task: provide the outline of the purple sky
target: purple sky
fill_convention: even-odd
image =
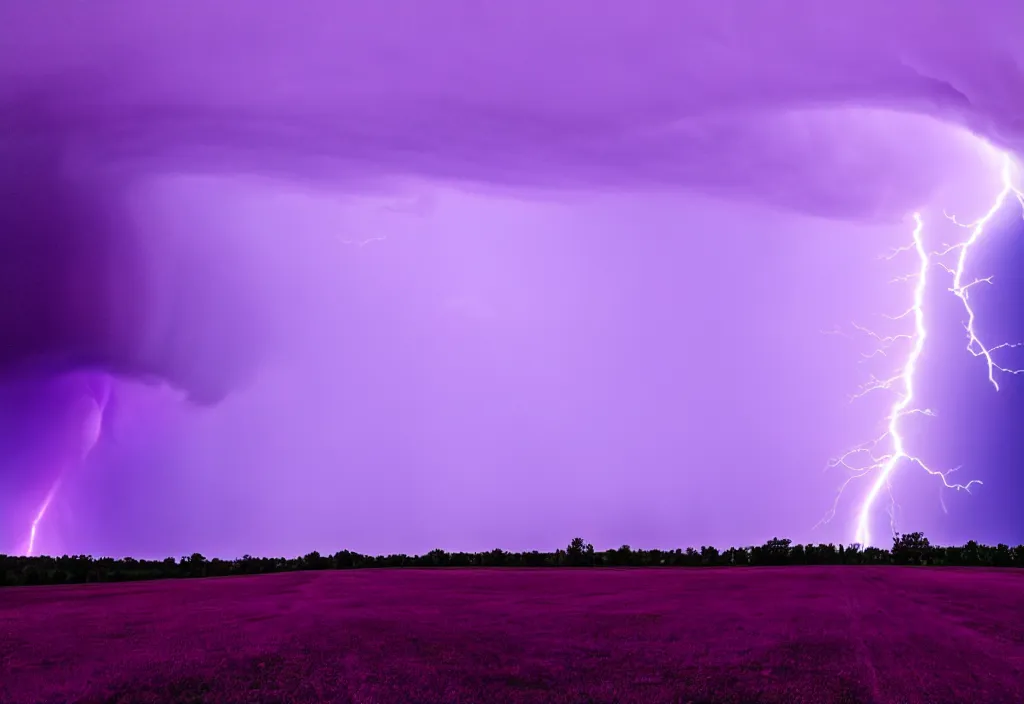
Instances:
[[[916,267],[912,257],[879,262],[879,256],[910,241],[912,211],[921,211],[932,247],[964,237],[942,214],[980,217],[1000,187],[995,150],[1024,151],[1024,5],[1013,0],[746,3],[737,1],[391,2],[179,2],[172,5],[100,0],[89,3],[6,3],[0,6],[0,287],[0,415],[0,549],[21,544],[39,504],[59,475],[63,484],[39,529],[40,550],[140,556],[294,554],[312,550],[553,549],[579,533],[599,547],[751,544],[781,534],[799,541],[849,542],[866,479],[850,485],[831,522],[817,528],[845,474],[821,471],[829,457],[876,434],[892,397],[846,403],[871,368],[857,361],[870,342],[852,335],[851,321],[898,333],[879,316],[907,309],[912,285],[887,282]],[[1014,428],[1024,416],[1023,380],[1007,377],[998,395],[987,385],[984,368],[963,349],[962,310],[937,267],[928,293],[930,337],[918,372],[921,400],[940,414],[910,427],[916,453],[986,484],[972,495],[939,491],[939,482],[909,466],[893,477],[901,525],[946,541],[1024,542]],[[995,286],[971,298],[992,342],[1022,339],[1019,223],[1009,208],[987,234],[971,277],[1000,271]],[[114,380],[100,443],[80,465],[82,398],[99,394]],[[874,525],[884,544],[888,522],[881,502]],[[838,325],[852,337],[821,334]]]

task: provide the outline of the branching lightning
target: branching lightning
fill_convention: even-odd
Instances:
[[[969,301],[969,290],[980,283],[992,283],[992,277],[977,278],[965,283],[964,274],[970,252],[984,234],[988,225],[1011,197],[1015,197],[1024,212],[1024,193],[1013,185],[1011,158],[1004,154],[1002,160],[1002,188],[985,215],[973,223],[961,224],[954,217],[947,215],[956,225],[971,230],[967,240],[929,253],[924,242],[924,221],[919,213],[914,213],[914,226],[911,243],[893,250],[881,258],[889,260],[903,253],[914,252],[918,258],[915,272],[895,278],[893,282],[915,281],[911,306],[897,315],[884,317],[896,321],[910,318],[913,322],[911,331],[893,335],[883,335],[854,323],[854,329],[872,338],[879,345],[872,353],[862,354],[862,362],[878,356],[889,357],[891,346],[900,341],[909,341],[910,349],[897,373],[885,379],[872,375],[850,399],[854,400],[874,391],[892,392],[896,397],[885,419],[885,431],[877,437],[830,461],[828,467],[845,469],[851,473],[840,488],[826,522],[833,517],[843,492],[852,480],[872,475],[873,480],[857,511],[854,541],[864,547],[872,544],[870,524],[879,496],[885,488],[891,499],[889,514],[892,533],[896,534],[896,506],[891,484],[892,475],[901,464],[911,464],[940,479],[944,488],[967,491],[983,482],[975,480],[962,484],[950,482],[949,477],[956,469],[941,471],[932,469],[919,457],[908,450],[901,426],[901,420],[911,415],[934,416],[932,409],[915,407],[915,387],[919,362],[928,337],[924,298],[928,281],[928,273],[933,263],[953,275],[950,291],[962,302],[966,316],[967,349],[973,356],[985,359],[989,381],[998,392],[998,373],[1020,374],[1024,370],[1008,368],[996,362],[992,354],[1000,349],[1018,347],[1022,343],[1005,343],[987,348],[979,339],[975,324],[976,315]],[[937,259],[955,252],[957,256],[955,267],[948,266]]]
[[[997,371],[1017,375],[1024,370],[1007,368],[997,364],[992,357],[992,352],[1005,348],[1019,347],[1021,343],[1003,343],[989,349],[978,338],[975,327],[976,315],[969,303],[969,289],[981,283],[992,284],[992,277],[977,278],[964,285],[963,280],[965,265],[970,250],[982,236],[988,224],[1011,196],[1015,197],[1024,212],[1024,193],[1012,184],[1012,163],[1008,155],[1004,155],[1001,175],[1003,188],[996,198],[988,212],[976,222],[965,226],[971,229],[970,237],[961,244],[948,247],[943,253],[959,250],[957,265],[953,273],[953,284],[951,290],[962,302],[967,316],[965,330],[968,340],[967,349],[974,356],[984,358],[987,366],[988,378],[996,391],[1000,390],[996,377]]]

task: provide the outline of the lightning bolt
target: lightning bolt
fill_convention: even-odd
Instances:
[[[95,405],[94,409],[85,419],[82,430],[81,444],[78,451],[78,464],[84,461],[97,443],[102,432],[103,418],[110,392],[110,388],[107,384],[98,398],[94,399]],[[25,556],[32,556],[35,552],[37,537],[40,524],[44,520],[64,478],[65,472],[62,470],[48,492],[30,525],[29,535],[24,552]]]
[[[25,551],[25,556],[32,556],[34,553],[38,529],[59,489],[63,476],[62,474],[54,483],[45,498],[31,523],[28,540]]]
[[[976,315],[969,301],[969,290],[980,283],[992,284],[992,277],[977,278],[964,284],[964,274],[970,252],[984,234],[988,225],[1012,196],[1016,199],[1024,212],[1024,193],[1013,185],[1011,158],[1003,153],[1001,170],[1002,188],[983,217],[972,223],[960,224],[953,216],[947,215],[956,225],[971,230],[967,240],[935,252],[929,252],[924,245],[924,222],[919,212],[913,215],[915,224],[911,243],[893,250],[881,258],[890,259],[906,252],[915,252],[918,265],[915,272],[895,278],[894,282],[915,280],[912,305],[898,316],[884,316],[892,320],[913,319],[913,329],[907,333],[884,336],[855,323],[854,328],[879,343],[874,352],[862,355],[862,361],[878,356],[886,356],[891,345],[902,340],[910,341],[910,350],[898,372],[890,378],[880,379],[872,375],[851,400],[878,390],[892,391],[897,396],[885,418],[885,431],[874,439],[855,447],[829,463],[827,468],[841,467],[851,474],[840,487],[832,508],[822,522],[827,522],[834,516],[840,499],[849,482],[873,474],[874,478],[858,509],[853,541],[863,546],[871,545],[870,522],[882,489],[887,489],[891,499],[889,514],[892,533],[896,534],[896,502],[892,494],[891,477],[901,464],[914,465],[940,480],[945,488],[970,492],[971,486],[983,484],[976,479],[963,484],[950,482],[949,477],[957,468],[945,471],[936,470],[908,451],[901,429],[901,420],[911,415],[934,416],[932,409],[914,407],[916,374],[928,334],[926,323],[924,295],[927,287],[929,270],[934,262],[953,276],[951,291],[963,304],[966,315],[965,328],[968,352],[985,360],[989,381],[998,392],[999,386],[996,376],[1000,373],[1018,374],[1024,371],[1003,366],[994,361],[993,353],[1000,349],[1018,347],[1021,343],[1003,343],[990,348],[982,343],[975,328]],[[957,252],[956,267],[949,267],[936,258]]]
[[[967,317],[965,329],[968,340],[967,349],[974,356],[984,358],[987,366],[988,378],[995,390],[999,391],[999,385],[996,379],[997,372],[1021,374],[1024,370],[1007,368],[999,365],[994,361],[992,353],[998,349],[1018,347],[1022,343],[1003,343],[989,349],[979,340],[975,328],[976,315],[969,302],[969,291],[973,286],[983,283],[992,284],[992,277],[977,278],[966,284],[962,282],[969,252],[982,236],[988,224],[1002,208],[1011,196],[1015,197],[1024,212],[1024,194],[1012,184],[1012,162],[1009,155],[1004,154],[1001,174],[1003,187],[987,213],[976,222],[965,226],[971,229],[970,237],[963,243],[948,248],[944,252],[960,249],[956,268],[953,273],[952,293],[962,301]]]

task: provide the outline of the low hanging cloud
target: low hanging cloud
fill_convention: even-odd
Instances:
[[[440,2],[379,5],[309,2],[295,8],[260,2],[241,13],[231,3],[185,2],[165,9],[116,0],[56,8],[30,3],[7,4],[0,12],[6,36],[0,46],[2,89],[4,287],[2,369],[38,362],[106,365],[122,373],[165,379],[200,400],[216,401],[250,374],[276,330],[255,313],[257,284],[246,270],[245,239],[227,231],[197,233],[191,241],[163,242],[124,214],[126,194],[143,178],[174,172],[252,173],[325,182],[344,190],[387,189],[387,177],[402,174],[519,189],[686,188],[837,218],[893,220],[933,193],[946,165],[970,158],[978,145],[939,122],[923,123],[914,113],[965,127],[999,147],[1014,150],[1024,140],[1024,50],[1011,30],[1024,20],[1024,8],[1010,0],[973,3],[866,2],[822,5],[809,0],[778,7],[737,2],[650,1],[623,5]]]

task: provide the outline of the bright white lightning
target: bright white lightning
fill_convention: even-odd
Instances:
[[[1012,184],[1012,162],[1008,155],[1004,155],[1001,174],[1003,187],[990,209],[981,219],[967,226],[972,229],[970,236],[966,241],[947,250],[960,249],[951,290],[962,302],[968,317],[964,327],[968,338],[967,350],[974,356],[984,358],[987,366],[988,380],[998,392],[999,385],[996,379],[996,372],[1019,374],[1024,370],[1005,368],[995,363],[991,353],[1002,348],[1017,347],[1021,343],[1004,343],[989,349],[984,346],[977,336],[975,328],[975,313],[969,303],[969,288],[981,283],[992,283],[992,277],[977,278],[966,284],[963,283],[965,264],[970,250],[977,242],[983,234],[987,225],[1002,207],[1010,196],[1014,196],[1024,210],[1024,194]]]
[[[869,527],[871,510],[882,488],[888,484],[892,472],[901,460],[907,459],[927,469],[919,459],[908,455],[904,446],[904,441],[899,431],[899,422],[913,401],[915,372],[927,337],[927,332],[924,321],[923,299],[926,288],[930,258],[924,247],[922,239],[923,222],[919,213],[913,213],[916,225],[913,233],[914,249],[919,259],[919,267],[914,294],[914,302],[909,311],[914,315],[914,330],[912,347],[898,380],[904,388],[891,408],[888,419],[887,437],[892,441],[892,451],[880,461],[878,476],[864,500],[860,512],[854,540],[862,545],[870,545],[870,532]]]
[[[964,274],[969,252],[982,236],[987,226],[1012,194],[1024,210],[1024,193],[1013,185],[1011,159],[1004,153],[1001,174],[1003,186],[987,213],[974,223],[959,226],[972,230],[968,239],[939,252],[928,253],[923,242],[923,221],[919,213],[914,214],[915,225],[911,244],[895,249],[883,258],[890,259],[904,252],[914,251],[918,258],[917,272],[893,279],[900,282],[916,279],[912,305],[900,315],[887,316],[891,321],[913,316],[913,333],[884,336],[855,324],[856,329],[874,338],[880,345],[873,353],[861,355],[865,360],[880,355],[885,356],[889,346],[899,340],[909,340],[912,347],[897,374],[885,380],[872,376],[852,398],[857,398],[875,390],[892,390],[897,396],[886,418],[886,430],[882,435],[855,448],[829,463],[829,467],[842,467],[853,473],[840,488],[828,520],[834,515],[839,499],[851,480],[875,473],[874,481],[858,508],[854,542],[864,546],[871,545],[870,523],[879,494],[887,487],[891,495],[891,477],[901,462],[914,464],[933,476],[939,477],[946,488],[969,491],[971,486],[983,483],[976,480],[963,484],[950,483],[947,476],[955,470],[943,472],[929,468],[920,458],[908,453],[900,425],[901,419],[911,414],[934,415],[931,410],[913,407],[917,367],[928,335],[925,323],[924,299],[927,283],[927,274],[934,256],[939,257],[958,250],[956,268],[935,262],[953,275],[952,293],[960,299],[967,315],[965,329],[968,339],[967,349],[973,356],[985,358],[990,383],[998,391],[997,372],[1017,374],[1024,371],[1001,366],[994,361],[992,353],[998,349],[1017,347],[1013,342],[987,348],[978,337],[975,326],[976,315],[969,302],[969,289],[980,283],[991,283],[992,277],[978,278],[964,285]],[[890,512],[892,532],[896,533],[894,499]],[[888,451],[878,452],[883,443],[889,443]],[[866,462],[855,461],[866,457]]]

